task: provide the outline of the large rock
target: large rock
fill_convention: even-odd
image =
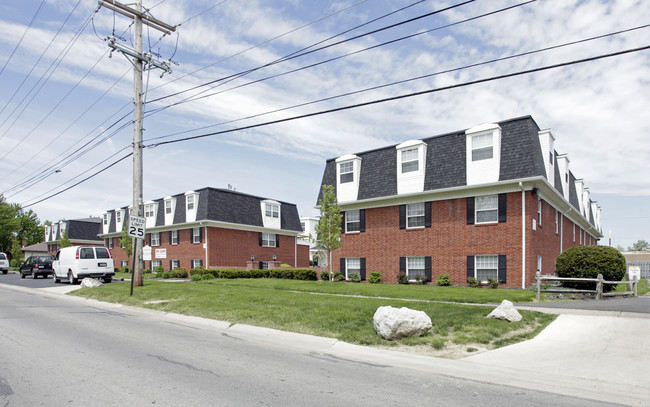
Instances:
[[[87,288],[98,287],[103,285],[99,280],[91,278],[84,278],[81,282],[81,287],[83,288]]]
[[[429,316],[425,312],[414,310],[404,307],[398,309],[390,306],[383,306],[378,308],[373,318],[375,331],[386,340],[391,340],[405,337],[420,336],[429,331],[432,327],[432,322]]]
[[[521,314],[517,311],[512,302],[507,300],[503,300],[501,304],[490,313],[486,318],[490,318],[506,320],[510,322],[518,322],[522,320]]]

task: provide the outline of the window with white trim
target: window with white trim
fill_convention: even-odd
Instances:
[[[498,222],[498,195],[493,195],[489,196],[475,197],[475,216],[476,224],[487,223],[494,223]]]
[[[360,232],[360,211],[347,211],[345,214],[345,224],[346,228],[345,233],[353,232]]]
[[[171,239],[170,243],[173,245],[178,245],[178,230],[174,230],[172,231],[171,232]]]
[[[117,223],[121,223],[122,222],[121,217],[122,213],[121,211],[117,211],[115,212],[116,216],[116,221]]]
[[[202,267],[202,260],[192,260],[191,263],[191,268],[197,268]]]
[[[538,226],[541,226],[542,224],[542,200],[538,198],[537,221]]]
[[[151,246],[160,246],[160,232],[152,232],[151,235]]]
[[[276,235],[271,233],[262,233],[262,246],[267,247],[276,247]]]
[[[265,203],[265,215],[266,217],[279,218],[279,206],[274,204],[269,203]]]
[[[107,239],[108,241],[108,248],[113,250],[114,246],[113,238],[109,238]]]
[[[186,200],[187,198],[186,206],[187,204],[187,210],[189,211],[194,210],[194,195],[187,195]]]
[[[412,149],[402,150],[401,153],[401,167],[402,173],[414,172],[419,170],[419,148],[410,148]]]
[[[171,214],[172,212],[172,204],[171,200],[167,200],[169,201],[165,201],[165,213],[167,214]]]
[[[361,276],[361,263],[360,258],[346,258],[346,266],[345,275],[346,279],[350,279],[351,274],[356,274],[360,276]]]
[[[122,260],[121,263],[121,268],[128,267],[128,261],[126,260]]]
[[[170,265],[172,270],[178,268],[180,268],[180,260],[171,260]]]
[[[271,268],[269,266],[269,262],[265,262],[264,261],[260,262],[260,269],[267,269]]]
[[[406,206],[406,224],[407,228],[417,228],[425,226],[425,207],[424,203],[418,203],[416,204],[410,204]]]
[[[154,215],[154,204],[146,204],[145,207],[145,211],[144,213],[147,218],[155,216]]]
[[[476,279],[482,282],[488,282],[489,278],[490,279],[498,280],[498,255],[479,255],[475,257],[475,269]]]
[[[103,224],[106,225],[108,224],[108,216],[107,214],[103,214]]]
[[[425,276],[425,257],[421,256],[422,257],[406,257],[406,274],[409,280],[415,280],[418,275]]]
[[[161,260],[152,260],[151,263],[152,270],[155,270],[156,267],[161,266],[162,266],[162,264]]]
[[[573,242],[577,241],[576,240],[576,226],[574,222],[573,227]]]
[[[195,228],[192,228],[193,232],[192,237],[193,235],[192,242],[195,243],[200,243],[201,241],[201,228],[199,227]]]
[[[348,162],[344,162],[339,164],[340,183],[342,184],[344,183],[353,182],[354,180],[354,176],[353,172],[354,168],[354,164],[353,160]]]
[[[555,211],[555,233],[558,234],[559,232],[559,213],[557,209]]]
[[[472,136],[471,140],[472,152],[472,161],[479,161],[493,158],[493,136],[491,132],[486,134],[481,134]]]

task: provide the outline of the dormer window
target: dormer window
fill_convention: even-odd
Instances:
[[[172,204],[171,200],[167,200],[166,202],[165,200],[165,214],[171,214],[172,212]]]
[[[121,223],[122,222],[121,217],[121,211],[116,211],[116,221],[117,223]]]
[[[105,212],[103,215],[103,224],[106,225],[108,224],[108,216]]]
[[[471,140],[472,146],[472,161],[479,161],[493,158],[493,137],[491,132],[486,134],[481,134],[472,136]]]
[[[154,217],[154,204],[146,204],[145,207],[145,217],[150,218],[150,217]]]
[[[354,180],[354,162],[350,161],[350,162],[339,163],[340,182],[341,184],[351,182],[355,181]]]
[[[194,209],[194,196],[192,195],[187,195],[187,210],[190,211]]]
[[[412,149],[402,150],[401,153],[402,173],[406,173],[420,170],[419,169],[419,159],[418,148],[410,148]]]
[[[275,218],[279,218],[279,205],[277,205],[269,203],[265,203],[265,216]]]

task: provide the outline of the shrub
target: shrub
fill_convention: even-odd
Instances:
[[[598,274],[602,274],[605,280],[614,281],[621,281],[626,273],[626,261],[622,254],[616,249],[608,246],[576,246],[568,249],[558,256],[556,260],[556,274],[558,277],[581,278],[597,278]],[[592,290],[596,289],[596,283],[567,282],[563,282],[563,286],[567,287]],[[608,292],[614,289],[615,285],[604,284],[603,289],[604,292]]]
[[[368,282],[371,283],[375,284],[383,282],[382,281],[382,276],[381,272],[371,272],[368,278]]]
[[[497,279],[488,279],[488,281],[490,288],[495,289],[499,287],[500,281]]]
[[[215,279],[215,276],[213,274],[209,273],[205,273],[205,274],[200,275],[201,279],[204,280],[210,280]],[[191,276],[194,277],[194,275]]]
[[[145,274],[151,274],[152,272],[151,270],[147,268],[148,269],[144,269],[143,272]]]
[[[317,280],[317,274],[315,270],[307,269],[296,269],[295,271],[294,269],[294,274],[293,278],[297,280],[309,281],[313,281]]]
[[[282,268],[291,268],[292,266],[288,264],[284,263],[283,263],[279,266]]]
[[[468,277],[467,280],[469,286],[474,288],[479,286],[480,282],[480,281],[473,277]]]
[[[154,271],[155,273],[160,275],[161,274],[165,271],[164,270],[162,266],[156,266],[154,269]]]
[[[407,276],[406,273],[402,272],[400,272],[397,279],[399,284],[409,284],[409,281]]]
[[[199,274],[192,274],[190,278],[192,282],[201,281],[203,276],[204,275]]]
[[[357,273],[351,273],[349,276],[349,280],[352,282],[359,283],[361,282],[361,276]]]
[[[174,268],[170,273],[172,278],[187,278],[188,276],[188,274],[185,268]]]
[[[440,274],[437,280],[437,284],[440,286],[450,286],[451,284],[450,275],[448,274]]]
[[[327,271],[322,271],[319,276],[321,280],[325,281],[329,281],[330,277],[329,272]]]
[[[171,270],[170,272],[163,272],[162,274],[162,278],[165,279],[169,279],[173,277],[172,274]]]
[[[114,267],[114,272],[116,273],[120,272],[120,269],[118,267]]]
[[[18,259],[12,259],[10,262],[10,267],[15,268],[20,266],[20,260]]]
[[[425,275],[421,275],[419,274],[417,275],[416,275],[415,279],[417,283],[417,284],[422,285],[426,284],[426,282],[427,280]]]
[[[123,273],[130,273],[130,268],[127,266],[123,266],[120,271]]]
[[[190,269],[190,273],[189,274],[193,276],[194,275],[202,275],[207,271],[201,267],[196,267],[198,268],[194,268]]]
[[[339,271],[335,272],[334,271],[333,280],[334,281],[336,282],[345,281],[345,276]]]

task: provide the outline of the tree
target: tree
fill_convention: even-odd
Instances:
[[[120,242],[120,247],[125,251],[127,258],[127,262],[130,257],[132,253],[133,249],[133,242],[132,238],[128,234],[128,220],[126,220],[124,225]]]
[[[556,274],[558,277],[577,278],[597,278],[598,274],[602,274],[604,279],[610,281],[621,281],[626,273],[627,269],[625,257],[616,249],[608,246],[574,246],[561,253],[556,259]],[[596,287],[596,283],[575,282],[565,281],[561,284],[566,287],[594,290]],[[603,287],[603,292],[608,292],[614,288],[614,285],[605,284]]]
[[[63,231],[62,236],[59,243],[60,247],[61,248],[68,247],[72,246],[72,244],[67,233],[68,232]]]
[[[649,243],[645,240],[638,240],[638,241],[634,243],[631,247],[628,248],[629,251],[644,251],[649,249],[650,247],[650,243]]]
[[[317,238],[320,244],[328,254],[330,281],[333,277],[332,264],[332,252],[340,247],[340,243],[342,216],[340,205],[339,207],[333,185],[323,185],[321,198],[319,201],[320,212],[321,216],[318,224],[316,227]]]
[[[18,220],[19,206],[15,204],[10,204],[6,202],[4,196],[0,194],[0,252],[10,252],[14,238],[16,237],[16,233],[20,224]]]
[[[19,220],[19,228],[17,232],[17,236],[19,240],[25,239],[25,245],[31,245],[44,241],[44,225],[41,225],[37,215],[31,209],[25,212],[21,209],[18,216]]]
[[[19,264],[23,257],[23,253],[22,250],[21,243],[18,239],[14,239],[13,243],[12,244],[11,254],[12,260],[17,260],[17,264]]]

